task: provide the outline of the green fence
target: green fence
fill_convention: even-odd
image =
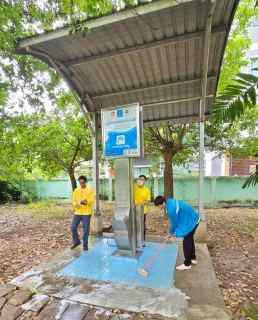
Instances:
[[[206,207],[221,206],[251,206],[258,207],[258,186],[242,189],[242,186],[247,177],[205,177],[204,182],[204,204]],[[71,202],[72,192],[71,184],[69,179],[54,179],[46,182],[43,180],[31,181],[24,181],[22,185],[22,196],[23,200],[47,199],[51,201],[64,201]],[[195,206],[198,206],[198,178],[176,178],[174,181],[174,194],[175,198],[183,200]],[[100,194],[99,199],[102,201],[107,201],[111,202],[115,200],[114,185],[114,179],[110,178],[111,179],[100,179]],[[155,178],[153,179],[148,179],[146,185],[150,189],[152,200],[158,195],[164,195],[164,189],[163,178]],[[89,178],[88,186],[92,187],[92,182]]]

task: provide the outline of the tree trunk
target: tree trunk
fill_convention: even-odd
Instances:
[[[167,198],[173,198],[174,194],[173,185],[173,174],[172,161],[172,157],[173,159],[171,152],[167,152],[165,153],[164,154],[164,160],[165,164],[164,173],[164,197]]]
[[[167,198],[172,198],[174,197],[173,180],[173,168],[172,163],[173,155],[171,151],[172,150],[168,150],[164,152],[164,160],[165,164],[164,173],[164,196],[167,200]],[[164,211],[164,217],[167,218],[168,218],[166,211]]]
[[[72,187],[73,192],[77,186],[76,180],[74,174],[74,168],[70,167],[68,170],[68,172],[70,179]]]
[[[68,172],[69,174],[72,187],[73,191],[74,191],[77,186],[74,174],[74,169],[73,165],[79,150],[82,139],[80,138],[78,138],[77,141],[77,145],[73,155],[72,159],[68,168]]]

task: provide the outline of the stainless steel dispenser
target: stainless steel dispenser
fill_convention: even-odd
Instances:
[[[134,185],[133,162],[133,158],[124,158],[122,159],[115,159],[115,167],[114,165],[115,173],[115,197],[116,201],[115,206],[115,215],[111,222],[114,232],[117,250],[112,254],[116,256],[138,257],[142,251],[136,251],[136,247],[143,247],[143,206],[139,206],[135,207],[134,202]]]

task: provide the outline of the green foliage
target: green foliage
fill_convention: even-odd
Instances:
[[[258,11],[254,10],[255,4],[255,0],[241,0],[237,8],[234,18],[232,26],[227,43],[223,59],[222,67],[220,73],[218,89],[218,93],[223,92],[227,85],[234,83],[234,79],[238,73],[240,73],[242,67],[249,65],[249,60],[246,56],[246,52],[250,49],[252,42],[249,36],[248,32],[249,32],[248,28],[251,26],[253,17],[258,17]]]
[[[0,127],[0,137],[1,141],[0,148],[1,153],[0,164],[0,178],[5,179],[9,179],[16,176],[22,180],[28,176],[28,173],[35,173],[36,168],[40,169],[37,176],[40,174],[49,179],[56,176],[63,171],[69,174],[73,187],[75,186],[74,171],[83,161],[87,161],[92,159],[92,138],[91,133],[84,118],[83,117],[79,108],[73,104],[73,96],[69,93],[63,93],[56,101],[56,107],[46,113],[45,110],[28,114],[22,114],[4,117],[4,121]],[[37,192],[35,188],[24,190],[22,200],[26,202],[30,202],[37,199]]]
[[[27,284],[27,288],[30,292],[31,295],[37,294],[41,294],[42,293],[42,289],[38,290],[37,289],[36,285],[34,281],[32,281]]]
[[[5,106],[8,102],[8,107],[13,109],[21,111],[30,106],[34,109],[41,110],[45,108],[45,104],[46,98],[54,104],[61,90],[59,75],[52,69],[43,62],[29,55],[19,55],[15,54],[15,50],[18,40],[60,27],[70,25],[70,34],[85,36],[92,31],[83,26],[80,21],[93,18],[102,14],[110,13],[115,9],[123,8],[125,5],[130,4],[130,1],[106,0],[72,0],[64,0],[60,1],[50,0],[43,1],[37,0],[19,0],[15,1],[7,0],[2,0],[0,9],[0,105]]]
[[[26,203],[30,203],[37,200],[38,198],[37,182],[35,181],[31,181],[27,180],[23,182],[22,187],[22,193],[21,202]]]
[[[256,306],[252,305],[250,305],[249,308],[251,309],[250,311],[242,307],[241,308],[248,317],[253,320],[258,320],[258,308]]]
[[[254,185],[258,184],[258,165],[256,165],[256,168],[252,171],[250,175],[243,185],[242,188],[245,189],[245,188],[251,186],[249,185],[256,186]]]
[[[235,78],[236,85],[231,84],[226,87],[222,95],[217,96],[214,106],[213,112],[214,118],[217,123],[228,122],[234,121],[242,115],[243,115],[246,109],[255,108],[257,103],[258,77],[251,74],[238,74],[236,80]],[[257,71],[258,69],[253,69]]]
[[[0,179],[0,201],[6,201],[8,202],[17,201],[20,199],[21,193],[21,184],[15,181],[1,181]]]
[[[174,166],[173,169],[173,173],[174,177],[180,178],[187,177],[197,177],[198,175],[198,174],[181,166]]]

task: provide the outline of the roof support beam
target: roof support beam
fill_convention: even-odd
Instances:
[[[160,124],[165,122],[169,123],[171,121],[175,120],[177,122],[178,118],[179,120],[183,120],[196,119],[195,122],[198,122],[199,114],[194,114],[196,115],[186,116],[181,116],[174,118],[173,117],[171,118],[152,120],[148,120],[143,122],[144,127],[148,127],[149,126],[147,125],[152,126],[154,122],[155,123],[158,125],[162,125]],[[207,117],[211,116],[208,114],[204,116]]]
[[[196,81],[200,81],[201,79],[201,77],[194,77],[196,78],[182,80],[168,81],[170,82],[156,84],[134,88],[129,89],[121,91],[110,92],[95,94],[91,95],[91,99],[101,98],[104,97],[108,97],[118,95],[131,93],[140,91],[148,89],[152,89],[165,87],[167,86],[184,84]],[[216,75],[211,75],[207,78],[209,79],[213,79],[216,78]]]
[[[113,57],[117,57],[122,55],[140,51],[168,45],[186,41],[195,40],[198,38],[203,38],[206,31],[197,31],[197,32],[181,35],[166,39],[151,42],[122,49],[114,51],[101,54],[70,61],[62,63],[67,67],[78,66],[93,61],[97,61]],[[213,28],[212,34],[216,34],[225,33],[227,29],[226,25],[221,27]]]
[[[89,29],[100,27],[113,23],[136,17],[136,15],[142,16],[142,15],[179,5],[178,0],[161,0],[152,3],[148,3],[148,1],[145,5],[137,6],[133,7],[129,9],[122,10],[119,12],[111,14],[108,14],[105,16],[83,22],[81,24],[82,27],[86,27]],[[42,44],[46,41],[52,40],[66,36],[68,36],[69,31],[72,27],[64,27],[57,30],[19,41],[17,49],[21,49],[27,46],[31,46],[38,43]]]
[[[143,108],[149,107],[163,105],[168,104],[172,104],[184,102],[200,100],[201,98],[201,96],[195,96],[197,97],[185,98],[183,99],[169,100],[157,102],[146,104],[140,104],[140,107],[145,107]],[[213,95],[210,95],[206,96],[206,99],[210,99],[214,97]],[[88,112],[89,115],[91,115],[95,113],[96,112]],[[95,111],[98,112],[102,112],[100,111]],[[163,119],[162,121],[164,121]]]
[[[205,110],[205,101],[207,85],[208,69],[209,55],[210,49],[210,45],[212,30],[211,31],[212,25],[212,21],[213,13],[215,8],[216,0],[210,0],[210,5],[206,23],[205,33],[204,44],[203,63],[203,66],[202,71],[203,69],[202,78],[202,93],[201,91],[202,96],[200,108],[200,121],[203,122],[204,120],[203,118]]]
[[[184,102],[191,101],[200,100],[201,97],[199,96],[195,97],[187,98],[184,99],[170,100],[158,102],[146,104],[142,104],[139,106],[144,107],[149,107],[161,105],[167,104],[171,104]],[[213,95],[208,95],[210,96],[206,96],[205,98],[213,98]]]

